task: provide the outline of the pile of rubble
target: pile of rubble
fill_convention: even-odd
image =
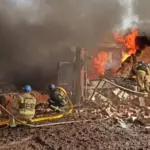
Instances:
[[[98,97],[92,102],[92,106],[88,108],[89,110],[93,109],[94,110],[90,112],[93,113],[97,113],[98,116],[99,114],[99,118],[114,118],[118,120],[127,120],[135,122],[136,121],[137,123],[137,121],[147,126],[150,125],[150,99],[148,98],[138,97],[131,99],[126,100],[114,99],[111,100],[101,96],[101,97],[98,98]],[[86,102],[88,103],[87,106],[91,105],[91,102]],[[83,112],[86,111],[87,113],[87,110],[81,110],[83,109],[79,110]]]

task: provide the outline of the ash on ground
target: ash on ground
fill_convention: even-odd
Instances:
[[[115,116],[116,117],[107,117],[110,115],[101,112],[101,109],[97,108],[93,108],[86,107],[88,108],[83,108],[79,111],[75,111],[74,113],[58,121],[79,120],[89,119],[93,121],[85,122],[75,123],[63,125],[52,126],[40,128],[32,128],[24,127],[10,128],[1,130],[0,135],[1,139],[0,144],[0,149],[3,150],[50,150],[80,150],[104,150],[108,149],[112,150],[123,149],[136,149],[134,150],[150,149],[150,133],[149,129],[147,129],[141,124],[137,122],[131,122],[128,120],[119,119]]]

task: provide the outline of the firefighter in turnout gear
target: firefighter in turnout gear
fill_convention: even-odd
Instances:
[[[139,85],[141,93],[142,92],[146,91],[149,92],[150,91],[149,88],[148,75],[149,77],[150,73],[148,65],[142,61],[138,62],[136,69],[137,84]]]
[[[12,104],[12,114],[18,118],[19,119],[24,121],[28,121],[27,122],[35,116],[35,111],[36,101],[35,96],[34,98],[31,94],[30,96],[30,91],[31,93],[32,89],[30,85],[25,85],[23,88],[24,93],[19,94]],[[13,117],[11,120],[11,125],[10,123],[11,127],[17,126],[16,125],[15,120]]]
[[[63,112],[62,108],[67,104],[67,102],[64,96],[64,94],[62,94],[60,90],[53,84],[50,84],[49,87],[49,100],[48,98],[49,105],[51,109],[57,112]]]

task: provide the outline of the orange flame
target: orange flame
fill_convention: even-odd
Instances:
[[[117,43],[122,44],[127,48],[127,52],[123,54],[122,61],[122,62],[126,60],[130,55],[131,57],[131,55],[136,53],[137,47],[135,41],[135,40],[139,33],[138,33],[137,29],[133,28],[135,29],[132,29],[131,33],[128,34],[124,36],[122,36],[119,34],[118,33],[114,34],[114,37]]]
[[[107,52],[103,51],[100,51],[97,56],[93,57],[92,64],[92,69],[93,79],[94,77],[95,76],[104,76],[105,72],[105,66],[107,62],[108,56]]]

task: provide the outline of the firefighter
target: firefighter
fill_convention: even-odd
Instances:
[[[134,79],[138,78],[136,77],[137,75],[137,70],[138,66],[142,63],[145,63],[141,61],[137,61],[139,62],[134,62],[131,69],[129,76],[129,78]]]
[[[34,96],[30,95],[30,93],[32,90],[31,86],[29,85],[25,85],[23,88],[23,93],[19,94],[16,98],[12,104],[12,111],[11,111],[13,115],[17,117],[18,119],[23,120],[29,122],[31,118],[32,119],[35,115],[35,112],[36,100]],[[11,127],[15,127],[16,125],[14,118],[12,118],[11,121]]]
[[[145,80],[145,88],[147,92],[150,92],[150,83],[149,85],[150,77],[150,64],[148,62],[147,67],[147,74]]]
[[[142,91],[143,93],[146,89],[147,92],[149,92],[149,86],[148,79],[148,75],[150,75],[150,72],[147,64],[142,61],[139,61],[137,65],[136,70],[137,84],[139,85],[141,93]]]
[[[49,105],[51,109],[57,112],[63,112],[63,109],[62,109],[67,103],[66,99],[65,98],[61,92],[62,91],[58,90],[54,84],[50,84],[49,87],[49,100],[48,98]]]

